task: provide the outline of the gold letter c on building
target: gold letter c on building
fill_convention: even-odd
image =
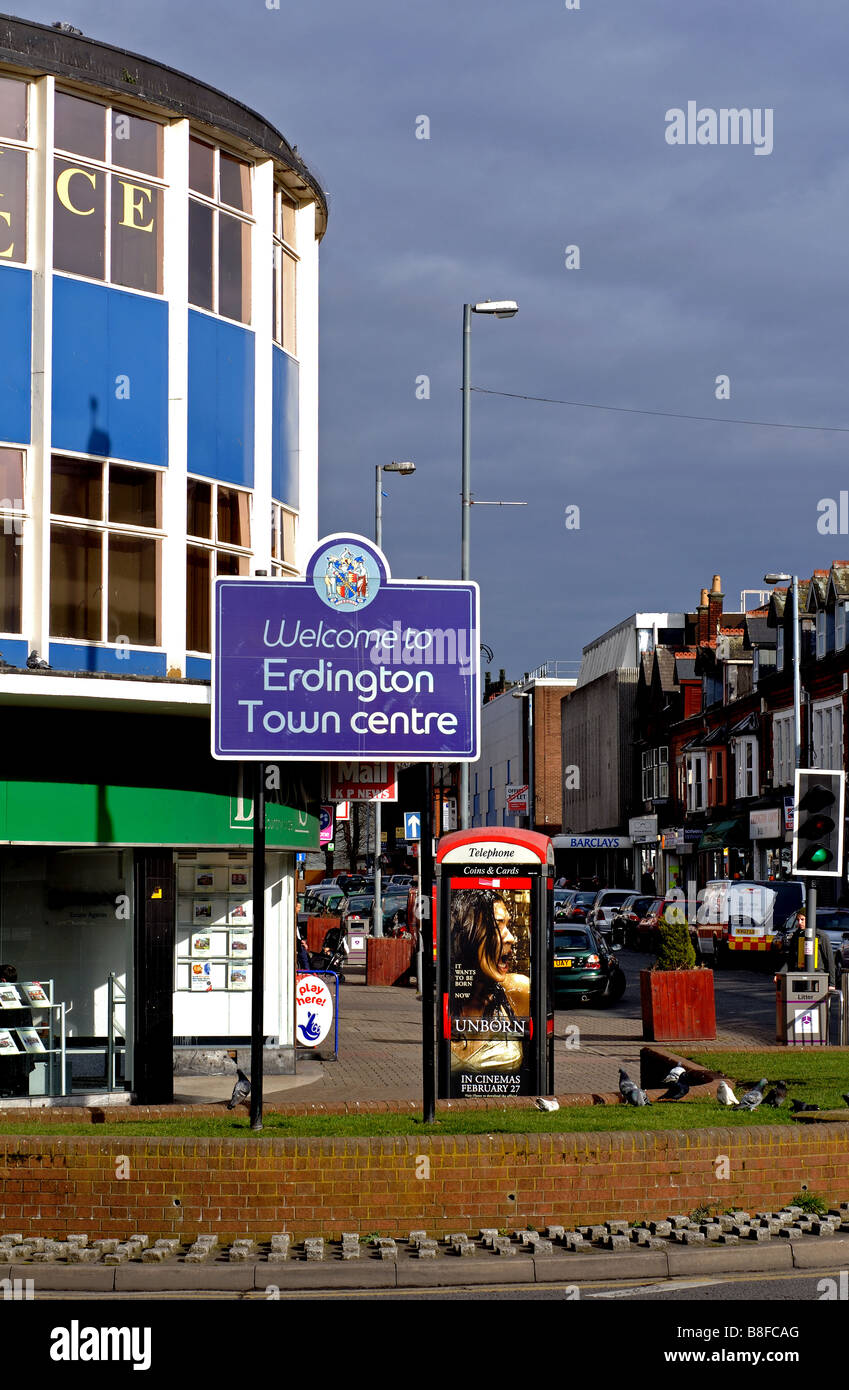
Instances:
[[[86,216],[93,214],[94,208],[82,210],[74,206],[71,200],[69,185],[72,177],[79,174],[88,180],[93,188],[96,189],[96,173],[80,168],[70,168],[62,171],[59,175],[56,182],[56,189],[60,202],[71,212],[77,215]]]

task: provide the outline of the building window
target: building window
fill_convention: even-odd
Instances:
[[[758,796],[759,790],[757,738],[753,737],[734,739],[736,786],[736,797],[743,798]]]
[[[724,805],[726,798],[726,753],[725,749],[712,749],[708,756],[708,805],[712,807]]]
[[[793,710],[776,714],[773,718],[773,769],[774,787],[793,785],[794,776],[795,756]]]
[[[280,189],[276,189],[274,195],[273,292],[273,337],[289,354],[296,355],[296,279],[297,257],[295,253],[295,222],[296,204]]]
[[[843,708],[841,698],[812,706],[812,766],[823,769],[840,770],[843,766]]]
[[[162,294],[164,188],[162,180],[163,130],[157,122],[58,91],[55,100],[54,216],[53,253],[54,269],[151,293]]]
[[[686,760],[687,800],[687,811],[703,811],[706,807],[706,753],[687,753]]]
[[[784,667],[784,630],[783,626],[778,626],[776,634],[776,661],[775,663],[777,671],[783,671]]]
[[[250,282],[251,276],[251,165],[192,136],[190,140],[189,178],[190,193],[189,216],[189,300],[194,306],[246,324],[251,322]]]
[[[277,503],[272,503],[272,575],[282,574],[286,568],[292,570],[296,569],[295,550],[296,526],[297,516]]]
[[[835,649],[841,651],[845,649],[846,645],[846,603],[843,601],[837,601],[835,608]]]
[[[827,616],[825,610],[819,609],[816,614],[816,656],[818,660],[823,659],[827,654]]]
[[[25,264],[27,259],[27,188],[28,154],[27,147],[29,133],[28,110],[29,83],[2,76],[0,80],[0,262]]]
[[[666,799],[669,795],[669,754],[668,745],[642,753],[642,797],[643,801]]]
[[[187,486],[187,533],[191,539],[187,547],[187,650],[204,654],[211,652],[211,599],[212,581],[219,576],[247,576],[250,571],[250,493],[220,484],[189,478]]]
[[[161,474],[149,469],[55,456],[51,468],[50,623],[51,637],[97,642],[116,642],[142,646],[159,646],[161,603]]]
[[[25,517],[24,464],[24,451],[0,446],[0,633],[19,634],[22,629],[22,597],[23,533]],[[0,93],[0,117],[2,117],[2,97]]]

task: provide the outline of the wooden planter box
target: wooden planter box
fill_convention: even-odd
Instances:
[[[376,938],[369,936],[367,940],[367,956],[366,981],[367,985],[408,985],[411,972],[414,943],[413,938]]]
[[[646,970],[640,971],[640,990],[644,1040],[713,1040],[716,1036],[713,972],[709,969],[656,971]]]

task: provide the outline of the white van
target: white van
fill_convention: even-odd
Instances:
[[[736,952],[780,952],[783,944],[782,931],[791,916],[805,906],[806,885],[798,880],[777,881],[731,880],[711,880],[699,894],[696,921],[696,947],[702,956],[715,959],[721,951]]]

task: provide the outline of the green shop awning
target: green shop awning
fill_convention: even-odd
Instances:
[[[715,823],[706,827],[698,844],[698,851],[722,849],[729,846],[742,847],[748,842],[743,833],[743,823],[741,817]]]

